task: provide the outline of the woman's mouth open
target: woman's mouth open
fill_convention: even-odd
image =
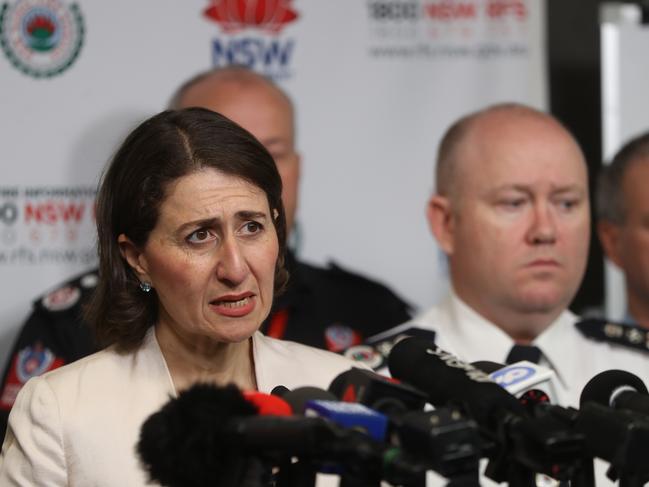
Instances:
[[[220,297],[217,299],[210,302],[211,308],[221,315],[229,317],[242,317],[252,312],[255,306],[255,295],[251,293],[247,293],[242,295],[229,295]]]

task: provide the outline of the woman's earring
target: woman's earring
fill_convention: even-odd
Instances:
[[[147,281],[141,281],[139,285],[140,288],[143,292],[148,293],[151,291],[152,287],[151,283]]]

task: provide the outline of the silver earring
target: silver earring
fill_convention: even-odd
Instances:
[[[142,292],[148,293],[151,291],[152,287],[151,283],[147,281],[141,281],[139,285],[140,288]]]

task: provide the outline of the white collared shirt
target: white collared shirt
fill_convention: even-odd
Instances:
[[[614,369],[626,370],[639,376],[645,383],[649,383],[649,355],[642,352],[614,344],[600,342],[584,337],[574,325],[580,319],[567,309],[534,340],[533,344],[540,348],[543,354],[541,364],[554,370],[557,377],[558,401],[560,405],[578,407],[580,394],[586,383],[595,375],[605,370]],[[436,334],[436,344],[467,362],[488,361],[504,364],[509,351],[515,343],[505,332],[484,318],[463,302],[458,296],[451,292],[444,301],[414,318],[408,325],[434,330]]]

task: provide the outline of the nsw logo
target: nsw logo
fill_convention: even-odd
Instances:
[[[273,33],[277,33],[287,24],[296,20],[299,15],[290,6],[291,0],[213,0],[212,5],[204,11],[204,15],[218,24],[228,33],[235,32],[250,27],[261,29]]]
[[[212,62],[214,66],[219,67],[236,64],[245,66],[275,79],[284,79],[290,77],[290,66],[296,42],[292,39],[282,38],[281,33],[285,26],[297,20],[299,15],[291,6],[291,0],[212,0],[210,6],[203,12],[205,17],[219,25],[224,35],[213,39],[212,44]]]
[[[506,367],[490,374],[491,379],[504,388],[506,388],[524,381],[535,374],[535,369],[527,366],[517,366]]]

